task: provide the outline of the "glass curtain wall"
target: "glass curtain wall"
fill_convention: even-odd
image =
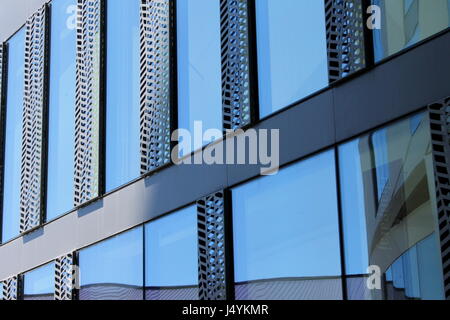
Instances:
[[[341,146],[339,152],[346,266],[348,294],[350,299],[389,299],[398,300],[419,299],[423,300],[443,298],[443,278],[435,198],[433,161],[431,151],[429,121],[426,114],[421,114],[357,139]],[[367,285],[368,277],[379,273],[382,286],[375,288]]]

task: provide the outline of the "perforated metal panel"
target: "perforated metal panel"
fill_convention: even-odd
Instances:
[[[140,41],[141,58],[140,65],[140,77],[141,87],[140,96],[141,100],[140,119],[141,174],[144,174],[170,162],[171,126],[170,97],[170,11],[169,0],[141,0],[140,21],[141,36]]]
[[[79,280],[78,273],[78,266],[76,257],[76,253],[71,253],[60,257],[55,260],[55,287],[54,296],[55,300],[75,300],[78,295]]]
[[[19,274],[19,276],[15,276],[7,279],[3,281],[1,281],[2,287],[2,300],[20,300],[21,296],[22,286],[22,278]]]
[[[362,0],[325,0],[326,12],[327,48],[328,53],[329,79],[330,83],[345,77],[352,73],[365,67],[366,63],[364,45],[364,24]]]
[[[223,114],[223,122],[224,130],[235,130],[251,123],[250,100],[249,49],[249,36],[247,0],[221,0],[221,39],[222,61],[222,92]]]
[[[226,225],[225,192],[221,191],[201,199],[197,202],[198,220],[198,235],[199,257],[199,300],[226,300],[228,297],[227,279],[228,275],[227,270],[227,259],[228,259],[226,243]]]
[[[22,146],[21,173],[20,208],[20,230],[22,233],[37,227],[41,224],[42,214],[41,191],[43,171],[43,132],[44,128],[45,104],[46,77],[45,73],[46,63],[46,55],[48,44],[46,32],[46,25],[48,17],[47,6],[45,5],[28,19],[26,23],[25,56],[24,72],[25,76],[24,95],[23,123]]]
[[[446,297],[450,300],[450,96],[438,102],[430,105],[429,106],[429,112],[431,131],[433,156],[434,158],[434,166],[436,185],[436,198],[439,223],[442,258],[444,273],[444,280]]]
[[[102,44],[101,35],[101,23],[103,7],[101,0],[78,0],[77,21],[77,49],[76,72],[76,116],[75,131],[75,195],[74,204],[77,206],[91,200],[99,195],[99,177],[100,155],[99,138],[100,140],[100,113],[101,103],[100,98],[101,48]]]

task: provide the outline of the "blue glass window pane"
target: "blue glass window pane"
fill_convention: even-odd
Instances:
[[[383,290],[370,290],[365,298],[372,299],[416,299],[443,298],[443,288],[436,284],[442,283],[442,268],[438,238],[436,207],[432,200],[435,193],[432,172],[430,131],[427,116],[422,113],[340,146],[339,153],[346,274],[354,276],[363,276],[367,274],[369,266],[376,266],[387,279]],[[426,241],[428,257],[420,250],[428,237],[434,240]],[[427,279],[428,286],[422,279]]]
[[[337,299],[341,297],[339,278],[341,274],[338,220],[334,157],[334,152],[327,152],[281,170],[277,175],[261,178],[233,189],[233,218],[235,273],[235,280],[239,283],[250,281],[283,278],[298,280],[310,277],[318,278],[329,277],[335,278],[337,282]]]
[[[203,131],[210,129],[217,129],[222,131],[221,61],[220,9],[220,1],[200,0],[177,0],[177,7],[178,76],[178,127],[194,133],[194,121],[202,121]],[[193,140],[191,150],[182,150],[184,155],[212,141],[203,141],[203,144],[194,144]]]
[[[198,265],[197,224],[197,211],[196,206],[192,206],[169,215],[146,225],[146,259],[146,295],[148,300],[176,300],[180,299],[187,300],[193,300],[198,299]]]
[[[54,300],[54,289],[55,285],[54,281],[55,277],[55,266],[53,262],[46,265],[31,271],[24,274],[24,300]]]
[[[400,1],[372,0],[372,3],[379,6],[381,10],[381,29],[374,30],[374,37],[375,59],[377,61],[396,53],[417,43],[449,27],[450,25],[450,1],[430,1],[416,0]]]
[[[7,104],[6,127],[5,157],[4,172],[4,180],[2,241],[5,242],[19,235],[20,210],[19,206],[20,202],[21,159],[22,129],[23,103],[24,79],[25,41],[25,29],[21,28],[8,42],[9,51],[8,58]]]
[[[366,212],[364,197],[364,193],[361,164],[359,156],[359,146],[358,141],[354,141],[341,146],[339,150],[340,165],[341,187],[342,209],[344,213],[344,240],[346,267],[347,274],[356,275],[365,274],[369,265],[366,223],[364,212]]]
[[[140,176],[140,95],[139,91],[140,83],[139,75],[140,65],[139,61],[140,55],[139,21],[140,17],[140,0],[128,0],[125,6],[123,0],[108,0],[107,51],[107,108],[106,159],[106,190],[110,191]]]
[[[49,119],[48,156],[47,211],[47,220],[51,220],[73,208],[74,200],[74,159],[75,127],[76,55],[76,25],[74,21],[76,6],[76,0],[61,0],[51,2],[51,40],[50,73]]]
[[[260,100],[260,112],[262,118],[303,98],[328,85],[328,74],[324,1],[298,0],[256,0],[257,28],[258,68]]]
[[[80,278],[80,300],[141,300],[143,297],[143,234],[142,226],[87,248],[80,251],[79,256]]]

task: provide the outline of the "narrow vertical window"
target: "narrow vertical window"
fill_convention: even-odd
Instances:
[[[54,292],[55,266],[53,262],[46,265],[25,273],[23,281],[24,285],[24,300],[54,300]]]
[[[198,300],[198,267],[197,224],[197,213],[196,206],[192,206],[181,210],[168,216],[157,220],[146,225],[145,229],[146,237],[145,255],[146,277],[146,300]]]
[[[125,4],[123,0],[107,0],[107,71],[106,148],[106,192],[110,191],[138,177],[140,173],[140,113],[139,90],[140,82],[139,75],[140,65],[139,61],[140,55],[139,23],[140,17],[140,0],[127,0]]]
[[[82,250],[79,253],[80,283],[80,300],[139,300],[143,299],[143,231],[141,226],[132,230],[119,235]]]
[[[76,59],[76,0],[62,0],[51,2],[51,40],[50,73],[49,120],[48,151],[47,196],[47,220],[51,220],[73,208],[74,188],[74,159],[75,125]]]
[[[329,151],[282,169],[277,175],[260,178],[232,189],[235,274],[235,294],[237,300],[277,300],[290,299],[297,300],[312,299],[327,300],[342,299],[341,272],[338,217],[334,152]]]
[[[221,133],[223,129],[222,120],[221,49],[220,18],[220,1],[200,0],[177,0],[178,77],[178,128],[189,130],[194,135],[194,124],[198,121],[196,135],[200,134],[209,129],[218,129]],[[181,154],[185,155],[212,141],[203,141],[197,138],[190,150],[181,150]]]
[[[324,1],[298,0],[256,0],[257,38],[258,66],[260,101],[260,116],[264,117],[303,98],[328,85],[328,76],[327,57]]]
[[[7,104],[5,154],[4,177],[3,214],[3,227],[2,241],[5,242],[19,235],[20,213],[20,207],[21,162],[22,126],[23,106],[25,46],[25,29],[21,28],[8,42],[9,51],[8,58]]]

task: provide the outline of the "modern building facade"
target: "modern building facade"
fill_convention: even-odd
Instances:
[[[170,300],[308,300],[438,300],[450,298],[450,222],[449,218],[450,110],[450,87],[447,80],[450,72],[450,0],[53,0],[44,4],[0,45],[1,129],[0,133],[1,193],[0,299],[80,300],[97,299]],[[264,160],[244,164],[194,163],[203,152],[217,153],[222,141],[236,143],[248,129],[259,129],[257,139],[269,130],[279,129],[279,140],[269,139],[268,153],[279,153],[279,172],[261,176]],[[215,129],[220,133],[193,140],[187,149],[177,150],[174,132],[180,128],[196,134],[198,120],[205,129]],[[192,160],[192,164],[173,163],[173,153]],[[225,149],[223,156],[235,158],[235,149]]]

